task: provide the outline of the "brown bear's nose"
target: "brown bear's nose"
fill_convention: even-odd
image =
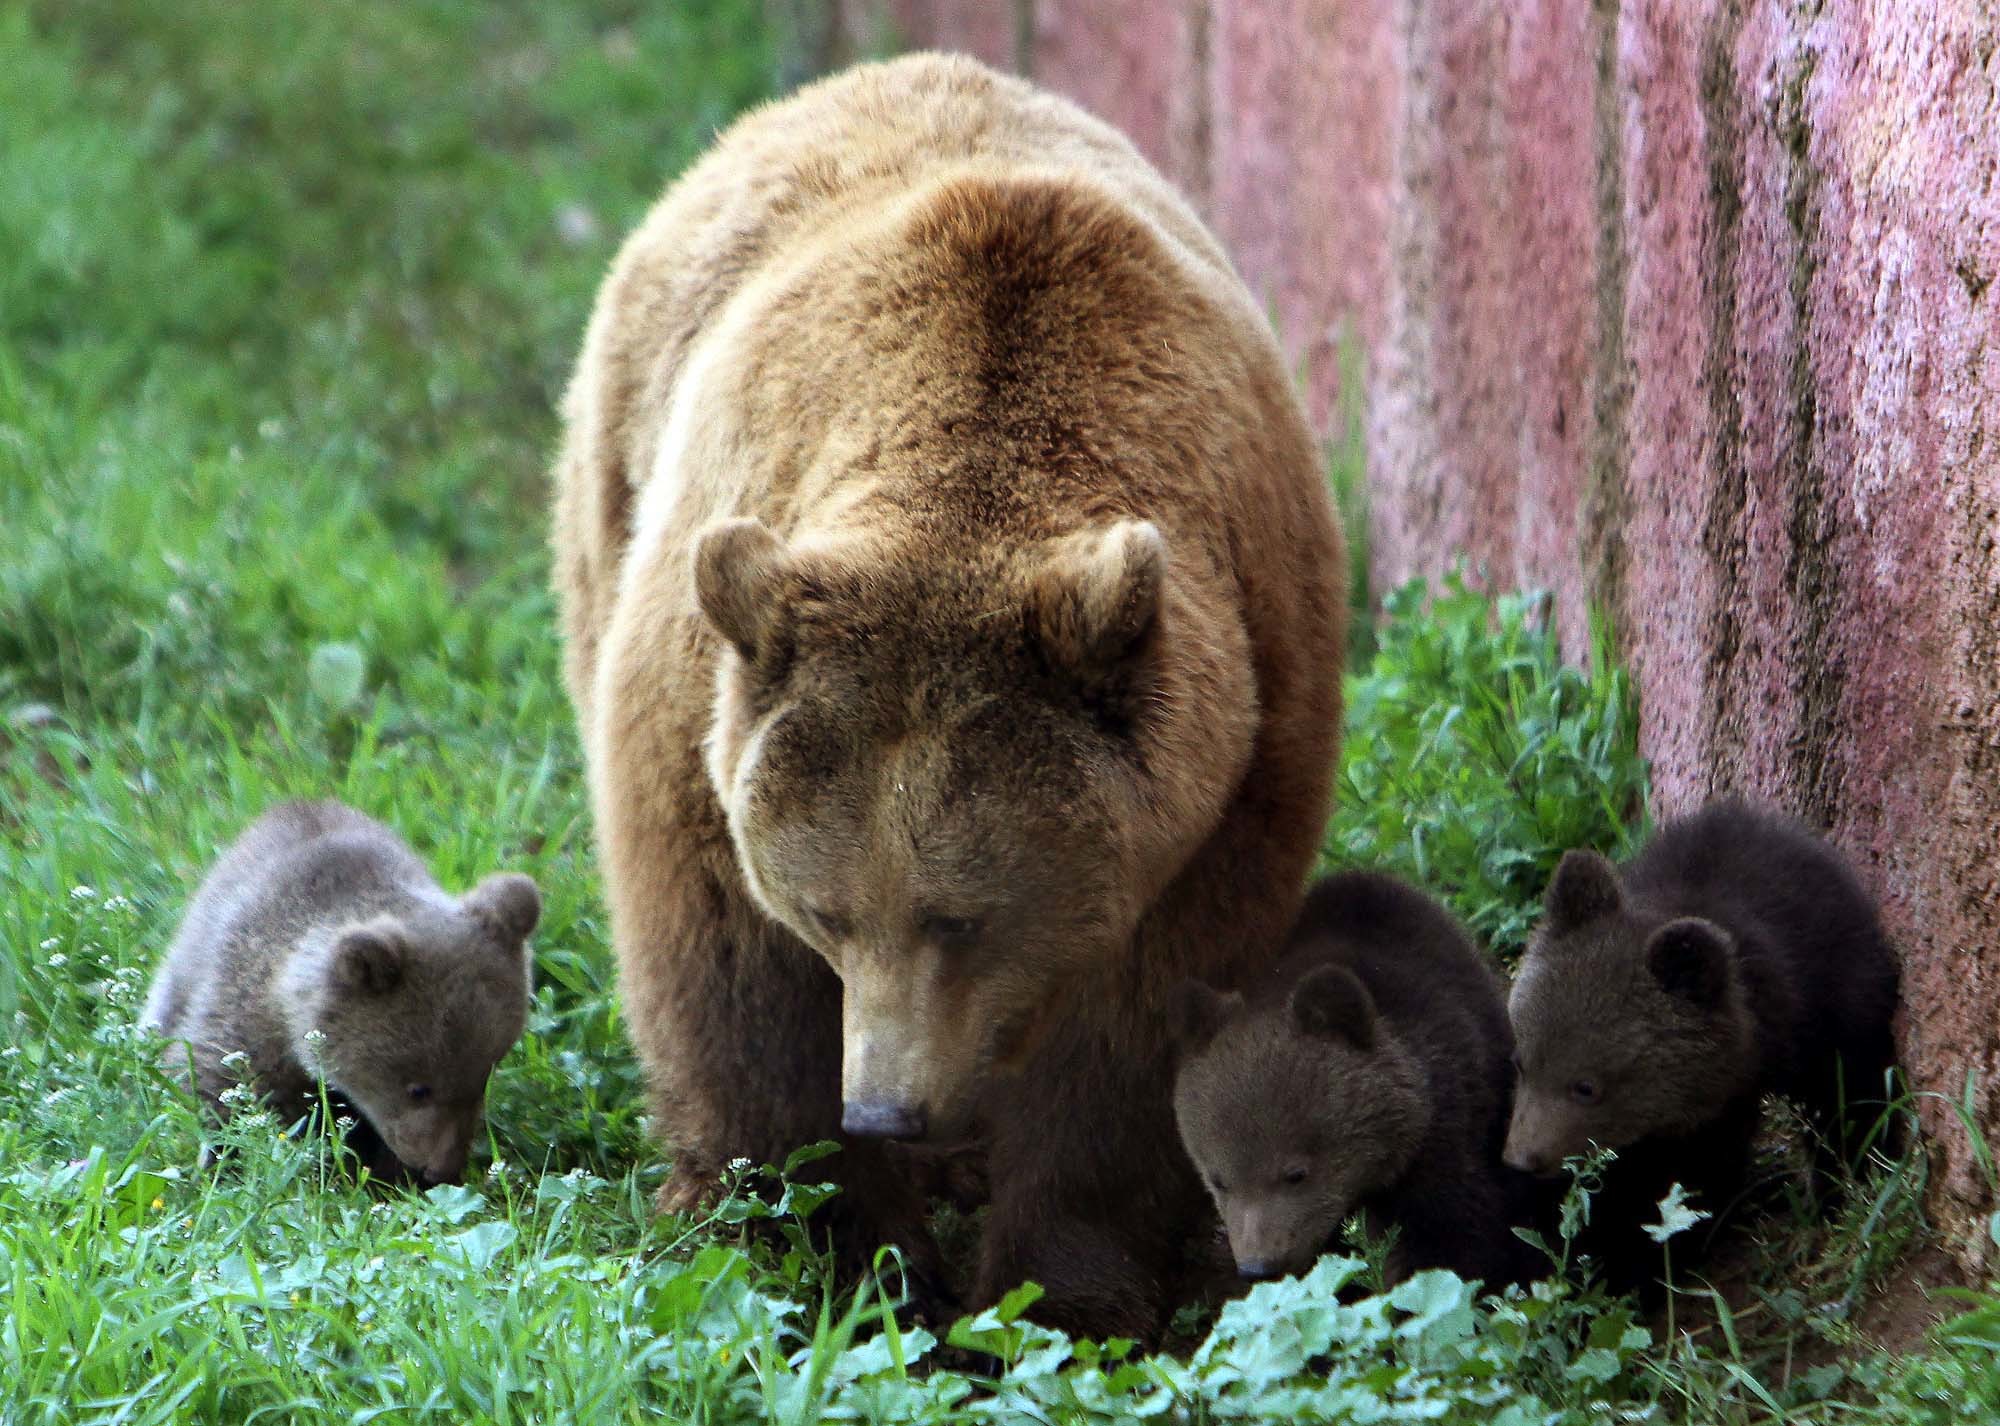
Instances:
[[[1238,1260],[1237,1269],[1238,1277],[1251,1281],[1260,1281],[1272,1279],[1279,1275],[1275,1265],[1260,1259]]]
[[[858,1137],[906,1140],[921,1139],[927,1131],[927,1111],[924,1105],[913,1106],[879,1101],[843,1101],[842,1131]]]

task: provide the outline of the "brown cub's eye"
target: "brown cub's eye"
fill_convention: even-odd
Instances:
[[[1211,1177],[1209,1182],[1213,1192],[1218,1195],[1223,1195],[1227,1193],[1228,1187],[1226,1183],[1218,1177]]]
[[[1571,1097],[1579,1104],[1594,1105],[1602,1098],[1602,1090],[1593,1080],[1581,1079],[1572,1083],[1570,1090]]]
[[[1297,1186],[1304,1183],[1308,1176],[1307,1168],[1296,1166],[1287,1170],[1282,1178],[1287,1185]]]
[[[410,1101],[420,1103],[428,1101],[432,1095],[432,1087],[426,1084],[413,1084],[408,1087],[407,1094]]]
[[[980,920],[972,917],[930,915],[923,918],[922,928],[926,937],[947,948],[962,948],[977,943],[982,927]]]

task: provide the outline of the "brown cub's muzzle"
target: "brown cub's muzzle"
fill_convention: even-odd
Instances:
[[[1566,1152],[1562,1133],[1541,1097],[1523,1089],[1517,1090],[1517,1098],[1503,1150],[1503,1162],[1510,1168],[1542,1178],[1551,1178],[1560,1175]]]

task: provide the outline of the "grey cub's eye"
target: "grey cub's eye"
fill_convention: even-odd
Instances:
[[[1569,1093],[1574,1101],[1583,1105],[1594,1105],[1602,1099],[1602,1088],[1593,1080],[1581,1079],[1570,1084]]]
[[[923,918],[922,929],[927,938],[946,948],[959,948],[971,946],[978,941],[983,925],[979,918],[931,915]]]
[[[409,1100],[414,1103],[422,1103],[428,1101],[432,1095],[432,1088],[427,1084],[413,1084],[408,1087],[407,1094]]]

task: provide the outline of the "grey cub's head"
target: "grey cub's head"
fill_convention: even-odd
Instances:
[[[540,897],[532,880],[519,874],[497,874],[482,881],[456,904],[424,905],[339,927],[295,959],[286,972],[285,1000],[295,1050],[305,1064],[353,1103],[399,1160],[429,1184],[461,1177],[479,1120],[489,1073],[522,1034],[531,985],[527,938],[540,918]]]
[[[1612,863],[1592,851],[1566,853],[1545,896],[1545,914],[1515,980],[1509,1000],[1519,1075],[1504,1159],[1512,1167],[1545,1176],[1559,1172],[1564,1158],[1584,1153],[1591,1144],[1616,1150],[1658,1134],[1685,1133],[1698,1127],[1754,1082],[1757,1071],[1753,1024],[1733,939],[1722,927],[1701,918],[1648,916],[1628,901]]]
[[[1181,1062],[1174,1090],[1174,1107],[1182,1141],[1222,1219],[1240,1275],[1254,1279],[1304,1271],[1352,1213],[1402,1178],[1427,1129],[1431,1113],[1421,1070],[1390,1032],[1362,981],[1342,966],[1322,965],[1305,972],[1275,1004],[1253,1006],[1194,981],[1181,987],[1174,1015]]]

